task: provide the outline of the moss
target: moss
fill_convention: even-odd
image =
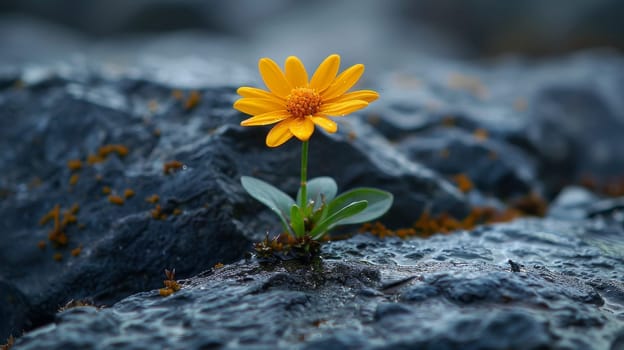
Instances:
[[[309,262],[319,256],[321,243],[317,240],[313,239],[307,235],[303,237],[295,238],[291,235],[286,233],[283,233],[271,239],[266,235],[264,240],[255,244],[254,245],[254,249],[258,257],[266,259],[277,259],[284,260],[295,259]]]

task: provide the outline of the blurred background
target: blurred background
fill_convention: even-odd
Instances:
[[[315,64],[329,53],[336,52],[378,66],[390,66],[404,64],[418,57],[427,56],[467,59],[488,59],[513,54],[535,57],[551,56],[588,48],[603,48],[624,49],[624,2],[617,0],[535,0],[513,1],[481,0],[408,0],[380,1],[375,0],[317,1],[267,0],[198,1],[190,0],[59,0],[51,1],[29,0],[3,0],[0,4],[0,64],[46,63],[78,57],[115,63],[127,64],[150,55],[173,58],[191,56],[249,63],[261,56],[270,56],[280,60],[287,55],[295,54]]]

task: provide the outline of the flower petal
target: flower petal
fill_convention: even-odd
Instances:
[[[320,92],[329,86],[334,80],[339,69],[340,63],[340,55],[334,54],[327,57],[319,66],[315,72],[310,82],[310,87],[315,89]]]
[[[356,84],[359,79],[365,70],[364,65],[360,64],[356,64],[347,69],[338,76],[335,80],[321,95],[326,99],[331,99],[339,96],[343,94]]]
[[[322,113],[333,116],[344,116],[348,114],[358,110],[364,108],[368,105],[368,102],[359,100],[354,100],[338,103],[331,103],[323,105],[321,109]]]
[[[293,135],[302,141],[308,141],[314,131],[314,124],[312,120],[307,116],[302,118],[294,118],[290,120],[289,128]]]
[[[372,102],[379,98],[378,93],[372,90],[357,90],[359,91],[354,91],[337,97],[329,100],[325,100],[326,103],[337,103],[349,101],[354,100],[360,100],[368,102]]]
[[[248,98],[261,98],[270,99],[274,100],[278,102],[283,101],[283,99],[276,95],[262,89],[251,87],[240,87],[236,92],[243,97]]]
[[[279,122],[290,117],[290,113],[285,110],[275,111],[269,112],[254,116],[245,120],[240,123],[240,125],[245,126],[254,126],[267,125]]]
[[[290,92],[292,88],[279,66],[272,60],[268,58],[263,58],[259,60],[258,66],[260,73],[265,84],[272,92],[282,98],[286,98]]]
[[[268,133],[266,138],[266,142],[267,146],[272,147],[277,147],[281,145],[293,137],[293,133],[289,130],[289,126],[292,119],[287,119],[282,121],[273,127]]]
[[[252,115],[257,115],[273,111],[284,110],[285,108],[285,103],[279,103],[273,100],[264,99],[258,98],[241,98],[234,103],[233,107],[237,110],[244,113]]]
[[[308,75],[306,70],[303,64],[300,59],[294,56],[289,56],[285,62],[285,69],[286,77],[289,82],[293,88],[300,87],[308,87]]]
[[[315,115],[310,117],[313,123],[330,133],[334,133],[336,132],[338,127],[336,122],[324,116],[319,115]]]

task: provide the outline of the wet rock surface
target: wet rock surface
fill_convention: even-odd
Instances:
[[[35,349],[62,344],[69,349],[141,348],[155,343],[170,349],[231,348],[335,349],[460,348],[523,349],[614,349],[623,336],[624,314],[624,258],[605,251],[594,241],[588,239],[588,228],[552,219],[540,220],[522,220],[424,240],[379,239],[366,234],[323,246],[323,260],[307,265],[294,261],[275,263],[246,260],[204,273],[182,282],[182,290],[169,297],[162,297],[155,291],[136,294],[108,308],[78,307],[59,313],[54,323],[25,335],[18,343],[24,349]],[[91,333],[98,337],[83,337]]]
[[[164,59],[134,68],[70,62],[55,65],[4,67],[0,73],[0,294],[0,337],[19,336],[16,349],[145,348],[155,346],[177,349],[229,348],[374,349],[428,348],[557,349],[617,349],[624,344],[624,217],[622,198],[608,198],[575,186],[587,173],[598,181],[624,173],[620,137],[624,132],[624,105],[616,92],[624,89],[624,59],[612,53],[591,53],[535,64],[510,59],[487,67],[441,60],[417,62],[401,71],[368,77],[367,87],[378,89],[383,97],[364,112],[340,119],[340,132],[332,136],[317,132],[311,141],[310,176],[333,176],[341,189],[363,186],[379,187],[395,194],[395,206],[381,221],[391,228],[409,227],[424,212],[464,217],[475,204],[504,208],[510,201],[529,193],[539,194],[552,203],[546,219],[526,219],[421,239],[398,240],[362,235],[324,245],[321,260],[308,266],[294,261],[275,263],[243,258],[266,232],[279,233],[277,218],[245,194],[238,181],[241,175],[257,176],[293,194],[299,184],[299,145],[293,141],[275,151],[264,146],[265,128],[240,128],[241,115],[232,109],[236,86],[259,83],[254,69],[233,63],[192,59],[174,64]],[[160,297],[164,268],[175,268],[184,288],[169,297]],[[463,173],[474,185],[464,189],[453,178]],[[99,307],[70,307],[78,301]],[[337,232],[353,234],[356,227]]]

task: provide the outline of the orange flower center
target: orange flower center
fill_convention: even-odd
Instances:
[[[313,89],[300,87],[292,90],[291,91],[287,98],[286,105],[286,110],[294,117],[302,117],[315,114],[319,111],[322,104],[321,96]]]

